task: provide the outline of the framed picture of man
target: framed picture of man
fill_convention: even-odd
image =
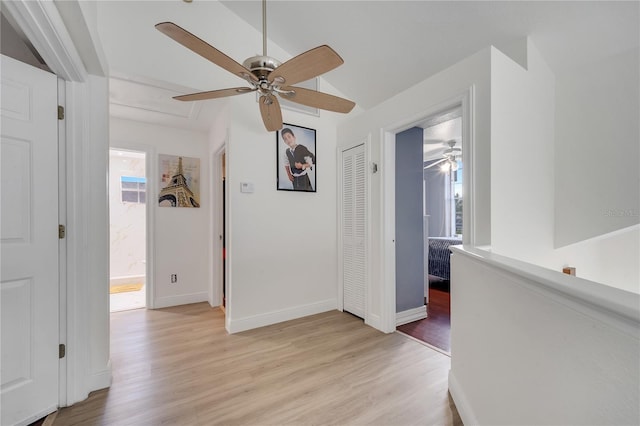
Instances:
[[[276,132],[277,140],[277,190],[312,192],[316,192],[317,187],[316,170],[316,131],[313,129],[284,123],[282,129]]]

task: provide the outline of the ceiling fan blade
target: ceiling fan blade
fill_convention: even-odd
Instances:
[[[446,158],[442,158],[444,159],[441,159],[424,167],[423,169],[426,170],[439,164],[443,162],[449,160]]]
[[[202,92],[195,93],[184,95],[176,96],[172,99],[183,101],[193,101],[213,99],[225,97],[233,96],[256,91],[258,89],[254,89],[245,87],[236,87],[238,88],[233,88],[218,90]]]
[[[343,59],[332,49],[326,45],[322,45],[301,54],[287,61],[279,66],[267,76],[268,82],[284,85],[292,85],[307,80],[325,73],[335,68],[344,63]]]
[[[155,25],[156,29],[196,53],[224,69],[246,80],[258,81],[256,77],[246,68],[228,56],[196,36],[177,25],[171,22],[163,22]]]
[[[282,120],[282,115],[280,105],[276,97],[270,94],[260,96],[259,102],[261,115],[265,126],[268,131],[276,131],[282,128],[283,125]]]
[[[332,95],[304,88],[292,86],[281,87],[281,89],[284,93],[279,93],[284,99],[304,105],[331,111],[343,113],[348,113],[355,107],[355,102]],[[286,93],[287,92],[294,92],[292,93]]]

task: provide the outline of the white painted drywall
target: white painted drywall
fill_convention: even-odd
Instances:
[[[153,250],[154,282],[147,282],[153,289],[154,300],[151,305],[156,308],[196,302],[206,301],[210,284],[211,247],[209,239],[211,235],[210,226],[210,183],[208,138],[206,133],[190,131],[121,119],[112,117],[110,121],[111,145],[116,147],[137,149],[146,146],[147,157],[154,168],[147,171],[148,177],[147,186],[148,208],[152,209],[153,237],[154,244]],[[200,180],[200,208],[181,208],[159,207],[156,200],[159,191],[158,158],[160,154],[199,158],[201,171]],[[177,274],[178,283],[170,283],[170,274]]]
[[[640,288],[638,227],[630,228],[638,219],[638,158],[639,152],[638,97],[629,94],[638,92],[638,80],[630,77],[638,63],[637,50],[616,57],[608,64],[595,64],[601,75],[591,71],[562,76],[557,82],[557,92],[554,97],[554,76],[529,40],[527,71],[496,50],[492,63],[492,167],[491,171],[492,205],[492,251],[559,271],[565,266],[575,266],[579,277],[638,293]],[[619,148],[603,142],[607,133],[620,142],[620,156],[606,155],[607,150]],[[555,249],[559,240],[566,242],[577,239],[572,244]]]
[[[347,146],[354,141],[366,140],[370,137],[371,162],[379,164],[379,172],[370,176],[371,216],[371,242],[369,280],[367,291],[372,293],[370,311],[372,319],[369,323],[383,330],[384,325],[380,323],[380,318],[386,318],[382,304],[385,297],[384,278],[385,274],[382,250],[385,245],[392,244],[393,235],[384,235],[384,179],[383,154],[384,150],[383,135],[385,129],[405,130],[430,115],[439,112],[439,108],[451,107],[450,101],[459,97],[472,88],[473,96],[472,102],[475,113],[472,133],[474,150],[473,165],[476,196],[473,217],[475,218],[473,239],[477,245],[489,244],[491,235],[490,204],[491,197],[490,190],[490,71],[491,49],[487,48],[371,109],[352,118],[338,126],[338,146]],[[395,327],[395,316],[392,321],[384,322],[394,324],[391,332]]]
[[[636,225],[625,229],[583,241],[554,250],[552,258],[547,265],[552,269],[558,271],[567,266],[576,267],[576,276],[634,293],[640,293],[640,226]]]
[[[456,249],[452,257],[451,313],[451,368],[449,380],[450,390],[465,424],[494,425],[592,425],[597,424],[628,425],[640,423],[638,404],[640,397],[640,355],[638,295],[607,287],[516,261],[502,262],[490,253],[472,249],[470,255]],[[611,306],[620,306],[620,315]]]
[[[554,76],[532,42],[527,40],[527,70],[496,49],[492,50],[491,75],[491,243],[492,251],[530,262],[539,264],[553,248],[554,195]]]
[[[124,176],[145,178],[145,158],[141,155],[136,155],[126,151],[109,151],[109,211],[110,233],[110,284],[143,283],[146,272],[146,203],[122,202],[121,178]]]
[[[317,193],[306,193],[276,190],[276,133],[264,131],[254,97],[233,97],[231,104],[231,117],[227,148],[227,186],[229,206],[228,229],[229,290],[228,295],[227,328],[233,332],[336,308],[337,246],[336,138],[335,127],[340,115],[322,111],[319,118],[283,109],[283,122],[316,129]],[[254,184],[254,193],[240,193],[240,182]]]
[[[241,63],[245,58],[256,55],[262,48],[261,34],[216,1],[210,1],[186,3],[179,1],[172,2],[162,1],[129,1],[125,2],[98,2],[98,27],[101,40],[111,71],[148,77],[156,80],[170,82],[190,87],[197,90],[212,90],[243,85],[243,80],[226,71],[179,44],[154,28],[157,23],[168,21],[176,23]]]
[[[638,49],[633,49],[578,69],[563,70],[557,73],[556,108],[556,128],[555,237],[556,248],[564,246],[631,226],[640,223],[640,78],[640,58]]]

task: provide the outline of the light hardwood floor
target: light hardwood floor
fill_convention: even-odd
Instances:
[[[54,426],[77,425],[391,425],[462,425],[447,391],[447,376],[450,364],[448,357],[398,333],[386,335],[364,325],[361,320],[338,310],[232,335],[225,333],[223,311],[203,303],[164,309],[124,311],[111,314],[111,347],[113,383],[110,389],[93,392],[87,400],[59,411]]]

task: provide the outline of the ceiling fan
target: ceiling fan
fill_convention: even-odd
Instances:
[[[259,106],[263,122],[268,131],[275,131],[282,128],[282,115],[278,97],[307,106],[342,113],[349,113],[356,104],[352,101],[322,92],[294,86],[293,85],[310,79],[325,73],[344,63],[341,57],[326,44],[312,49],[282,63],[267,55],[266,20],[266,0],[262,0],[263,36],[263,55],[251,57],[245,60],[242,65],[196,36],[172,22],[164,22],[154,25],[158,30],[172,39],[208,60],[245,80],[251,87],[239,87],[188,94],[173,97],[181,101],[193,101],[220,98],[255,92],[259,93]]]
[[[446,142],[449,148],[443,151],[443,158],[428,165],[423,168],[426,170],[439,164],[440,164],[443,171],[455,171],[458,169],[458,165],[456,159],[458,157],[462,154],[461,148],[455,146],[456,144],[456,139],[452,139]]]

